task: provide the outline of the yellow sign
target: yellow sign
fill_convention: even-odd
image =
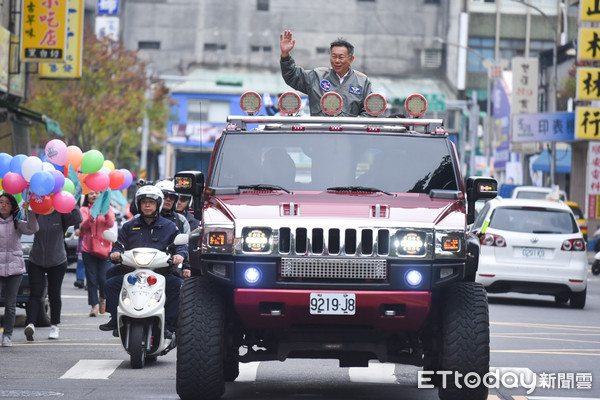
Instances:
[[[600,6],[598,0],[580,0],[579,4],[580,14],[580,21],[600,21]]]
[[[600,60],[600,29],[586,28],[579,28],[578,55],[578,60]]]
[[[578,67],[577,70],[577,83],[576,98],[580,100],[600,100],[600,68]]]
[[[68,0],[23,0],[21,16],[21,60],[30,62],[51,61],[64,61],[66,56],[67,10],[67,6]]]
[[[83,4],[83,0],[68,0],[68,14],[67,37],[66,60],[64,63],[40,63],[40,76],[47,78],[80,78],[82,70],[83,25],[84,9]]]
[[[575,139],[594,140],[600,140],[600,109],[587,107],[576,107],[575,124]]]

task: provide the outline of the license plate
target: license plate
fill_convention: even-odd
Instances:
[[[522,252],[523,257],[528,258],[544,258],[545,253],[544,249],[538,248],[524,248],[523,247]]]
[[[356,307],[355,293],[311,293],[310,298],[310,314],[336,315],[354,315]]]

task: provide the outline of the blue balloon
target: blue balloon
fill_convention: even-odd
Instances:
[[[10,168],[9,166],[10,171],[18,174],[22,176],[22,166],[23,162],[27,159],[27,156],[23,154],[19,154],[15,156],[14,156],[10,162]]]
[[[50,172],[46,171],[38,171],[32,175],[30,182],[30,188],[33,193],[39,196],[44,196],[52,192],[55,185],[55,178]]]
[[[4,177],[10,170],[10,163],[13,157],[10,155],[6,153],[0,153],[0,179]]]

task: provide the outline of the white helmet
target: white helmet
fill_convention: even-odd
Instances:
[[[161,212],[163,205],[163,201],[164,197],[163,193],[160,189],[155,186],[151,185],[147,185],[140,187],[136,193],[135,198],[135,202],[139,212],[141,213],[141,200],[144,198],[151,198],[157,202],[157,216]]]
[[[174,186],[174,181],[165,179],[160,181],[155,184],[157,188],[159,188],[162,192],[164,196],[170,195],[171,196],[176,196],[175,203],[176,204],[179,198],[179,193],[176,192]]]

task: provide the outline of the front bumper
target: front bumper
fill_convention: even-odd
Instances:
[[[398,331],[416,331],[423,325],[429,314],[431,307],[431,293],[418,291],[405,292],[401,291],[352,291],[356,297],[356,310],[354,315],[315,315],[310,313],[310,294],[323,291],[315,290],[241,289],[234,289],[234,300],[235,310],[246,328],[275,329],[287,329],[298,327],[315,325],[324,326],[341,326],[369,328],[377,330]],[[328,290],[324,293],[347,293],[348,291]]]

